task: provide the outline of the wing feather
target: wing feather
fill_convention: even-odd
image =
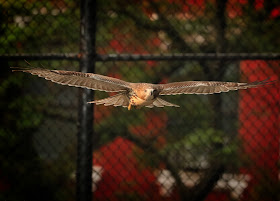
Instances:
[[[216,93],[227,92],[233,90],[245,89],[258,87],[261,86],[277,81],[275,80],[270,81],[267,79],[259,82],[246,83],[232,82],[205,81],[194,81],[176,82],[165,84],[159,84],[158,87],[160,89],[160,95],[168,95],[187,94],[211,94]]]
[[[90,73],[86,73],[71,71],[51,70],[39,68],[28,68],[10,67],[14,69],[13,71],[19,71],[29,73],[46,79],[58,84],[78,87],[109,92],[116,92],[125,91],[131,88],[129,82],[126,82],[122,80],[118,79],[97,74]]]
[[[124,101],[122,97],[119,97],[116,101],[114,105],[117,106],[121,106],[122,105]]]
[[[158,107],[170,106],[168,107],[180,107],[180,106],[166,101],[160,98],[156,98],[156,100],[151,104],[145,107],[152,108],[155,106]]]
[[[88,102],[89,103],[95,103],[97,105],[104,104],[104,106],[108,106],[112,105],[116,107],[118,106],[127,107],[129,104],[129,100],[126,94],[124,93],[120,93],[113,96],[110,96],[110,97],[94,101]]]

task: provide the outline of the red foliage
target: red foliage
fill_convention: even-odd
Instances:
[[[278,170],[277,163],[279,159],[279,138],[280,120],[279,116],[280,110],[280,96],[279,85],[275,84],[274,86],[266,86],[255,89],[244,90],[240,92],[239,118],[241,125],[239,132],[240,136],[244,143],[244,148],[245,152],[249,157],[252,164],[252,168],[243,168],[243,170],[252,175],[255,184],[261,180],[260,175],[260,169],[269,172],[272,181],[278,178]],[[241,64],[241,71],[244,75],[244,81],[252,82],[258,80],[263,80],[270,76],[270,80],[279,80],[280,76],[279,62],[275,61],[271,62],[257,61],[243,61]],[[258,167],[257,169],[253,167]]]
[[[136,198],[142,197],[143,198],[148,198],[145,200],[153,200],[159,198],[158,187],[155,181],[156,179],[153,173],[152,169],[143,166],[137,159],[137,154],[141,154],[142,151],[138,148],[131,142],[125,139],[118,137],[111,143],[103,147],[98,151],[94,153],[93,158],[93,165],[100,165],[103,169],[102,179],[98,184],[97,190],[94,193],[94,198],[97,200],[106,200],[106,199],[115,201],[122,200],[122,196],[132,195]]]
[[[104,146],[93,154],[93,166],[102,166],[103,172],[102,170],[101,180],[97,183],[97,187],[93,196],[95,200],[105,200],[120,201],[129,196],[132,201],[141,198],[147,201],[157,200],[160,201],[175,201],[180,200],[178,189],[175,187],[170,194],[166,196],[160,195],[160,187],[156,179],[156,171],[144,165],[142,161],[138,160],[138,156],[142,154],[142,150],[138,148],[135,144],[125,139],[118,137],[112,142]],[[206,199],[207,201],[216,200],[222,200],[224,201],[228,200],[228,192],[224,191],[216,191],[209,194]],[[161,165],[163,169],[166,166]]]
[[[100,106],[94,104],[94,124],[99,124],[102,120],[111,115],[114,108],[110,107]]]
[[[232,199],[229,199],[229,193],[225,191],[214,191],[216,192],[212,192],[209,194],[208,195],[205,200],[208,201],[228,201]]]
[[[114,72],[110,72],[109,71],[108,76],[119,79],[122,79],[122,75],[118,73]]]
[[[256,10],[260,10],[263,9],[264,5],[264,0],[255,0],[255,5],[254,5]]]
[[[231,18],[239,17],[243,15],[243,7],[247,5],[248,4],[248,0],[229,0],[227,4],[227,15]],[[264,9],[264,0],[255,0],[254,3],[254,7],[256,11],[260,11]],[[277,7],[273,9],[270,14],[270,18],[276,18],[280,16],[280,7]]]
[[[243,15],[242,11],[242,7],[249,2],[246,1],[248,0],[230,0],[229,2],[228,0],[227,7],[227,13],[228,17],[233,18],[238,17]]]
[[[275,18],[280,17],[280,6],[279,6],[275,8],[271,11],[270,17],[272,18]]]
[[[183,13],[188,14],[192,16],[196,15],[197,16],[201,16],[203,13],[205,9],[205,0],[186,0],[188,1],[180,0],[169,0],[169,2],[174,4],[179,5],[181,6],[182,10]]]

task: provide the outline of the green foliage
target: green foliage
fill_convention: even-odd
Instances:
[[[176,164],[177,169],[205,169],[211,166],[212,161],[218,161],[233,169],[236,169],[240,163],[238,163],[238,152],[240,143],[237,139],[232,140],[229,135],[221,131],[212,128],[202,129],[198,128],[193,131],[189,133],[175,142],[171,144],[169,144],[160,151],[161,155],[168,159],[172,164]]]
[[[48,1],[40,2],[42,1],[34,1],[22,0],[20,1],[3,1],[5,2],[0,9],[4,10],[0,15],[3,20],[1,24],[2,34],[0,34],[0,44],[6,48],[0,48],[0,54],[8,53],[49,52],[57,52],[58,47],[61,52],[77,52],[79,49],[79,9],[77,9],[78,3],[74,1],[68,2],[69,6],[67,9],[58,7],[58,4]]]
[[[46,110],[48,102],[54,98],[36,90],[36,88],[32,79],[27,80],[27,74],[15,73],[11,74],[8,63],[1,62],[0,91],[0,108],[1,112],[0,127],[0,183],[5,190],[0,189],[0,200],[9,200],[13,201],[22,200],[68,200],[74,196],[70,189],[74,187],[67,183],[73,171],[73,166],[70,165],[65,168],[65,162],[73,161],[73,156],[71,159],[59,156],[60,161],[47,161],[40,158],[37,151],[34,147],[34,135],[39,129],[46,117]],[[68,6],[57,2],[45,1],[19,0],[21,1],[0,1],[0,54],[16,53],[61,52],[77,52],[79,48],[79,7],[77,2],[73,1],[67,1]],[[68,63],[56,61],[52,63],[54,68],[69,65]],[[49,65],[49,62],[40,62],[40,64]],[[22,64],[16,63],[20,66],[26,66],[26,64]],[[59,163],[63,160],[64,164]]]
[[[47,188],[48,184],[44,176],[46,169],[43,168],[42,164],[35,151],[32,144],[32,137],[34,132],[38,127],[42,121],[42,116],[40,113],[34,112],[34,106],[38,100],[33,97],[23,95],[21,86],[23,81],[23,76],[10,76],[2,81],[1,80],[0,95],[0,100],[1,118],[0,122],[1,126],[0,133],[0,162],[1,160],[0,169],[0,178],[4,180],[4,185],[7,185],[8,190],[1,194],[1,199],[6,200],[26,199],[31,200],[39,199],[40,193],[44,192],[48,195],[45,200],[52,198],[50,194],[51,188]],[[32,189],[33,193],[29,191]]]
[[[24,75],[19,73],[3,73],[5,79],[0,79],[0,107],[1,113],[0,126],[0,183],[7,189],[0,193],[0,200],[18,200],[22,199],[29,200],[64,200],[74,195],[64,190],[72,188],[69,184],[65,184],[65,181],[69,181],[73,169],[70,165],[65,169],[65,161],[69,161],[73,159],[63,159],[63,156],[59,157],[60,161],[51,161],[47,162],[39,157],[37,151],[34,147],[34,134],[41,125],[45,117],[44,110],[47,106],[46,96],[39,94],[37,95],[24,92],[30,87],[31,81],[27,82]],[[63,164],[59,163],[64,160]],[[63,186],[59,185],[63,182]]]

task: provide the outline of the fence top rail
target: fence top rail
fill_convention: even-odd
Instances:
[[[180,60],[238,60],[280,60],[280,53],[172,53],[168,54],[102,54],[95,54],[95,60],[104,62],[109,61],[142,61],[153,60],[157,61]],[[75,60],[79,61],[82,56],[80,53],[17,53],[15,54],[4,54],[0,55],[0,60],[9,60],[7,61],[16,60]]]
[[[97,55],[96,61],[125,61],[154,60],[158,61],[177,60],[221,60],[225,59],[226,60],[242,60],[246,59],[251,60],[261,59],[268,60],[279,60],[280,58],[280,53],[173,53],[169,54],[115,54],[101,55]]]

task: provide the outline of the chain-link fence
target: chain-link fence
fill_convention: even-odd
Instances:
[[[279,173],[280,91],[278,83],[259,88],[212,95],[182,95],[162,97],[171,102],[180,105],[180,108],[143,108],[139,110],[116,107],[94,106],[92,143],[93,149],[89,157],[77,153],[77,134],[81,128],[79,100],[83,92],[77,88],[58,85],[34,76],[18,73],[11,73],[10,66],[30,66],[54,69],[78,71],[84,42],[80,40],[80,26],[85,6],[79,5],[89,1],[59,0],[55,1],[15,0],[0,0],[0,40],[1,84],[0,88],[1,104],[0,153],[0,200],[10,201],[23,200],[57,200],[66,201],[82,199],[76,191],[77,187],[76,164],[80,156],[92,159],[92,183],[90,195],[95,200],[229,200],[279,200]],[[96,29],[92,36],[95,42],[95,73],[114,77],[133,82],[161,83],[190,80],[244,81],[251,82],[268,78],[275,80],[280,79],[280,1],[244,0],[210,1],[203,0],[123,1],[104,1],[97,1],[96,12]],[[100,99],[112,94],[96,91],[92,100]]]

